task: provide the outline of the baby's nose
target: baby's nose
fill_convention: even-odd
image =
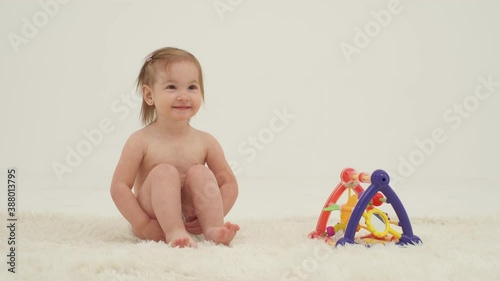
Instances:
[[[181,101],[185,101],[190,99],[189,98],[186,94],[180,94],[177,98],[177,100]]]

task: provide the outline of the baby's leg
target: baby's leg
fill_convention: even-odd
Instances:
[[[201,165],[195,165],[187,171],[184,185],[185,193],[189,196],[192,201],[193,207],[206,239],[217,243],[221,243],[227,245],[231,242],[239,229],[238,225],[228,222],[224,223],[224,216],[222,200],[220,190],[215,177],[208,167]]]
[[[139,203],[146,213],[152,218],[156,218],[165,234],[166,240],[172,246],[177,247],[196,247],[196,243],[192,239],[185,229],[182,219],[181,202],[181,192],[180,177],[176,168],[168,164],[159,164],[152,169],[143,184],[137,198]]]

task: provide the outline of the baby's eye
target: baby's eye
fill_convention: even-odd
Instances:
[[[165,88],[168,89],[176,89],[175,85],[169,85]]]
[[[193,85],[189,86],[190,91],[191,90],[195,90],[199,88],[195,85]]]

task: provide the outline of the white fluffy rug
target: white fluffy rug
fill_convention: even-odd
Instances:
[[[307,234],[315,228],[316,218],[293,218],[282,220],[246,220],[238,222],[242,229],[230,247],[214,245],[206,242],[201,242],[198,249],[187,249],[171,248],[163,243],[145,242],[136,240],[122,217],[73,216],[51,213],[23,213],[17,223],[17,261],[15,274],[8,272],[6,260],[7,240],[7,230],[4,226],[0,232],[0,280],[42,281],[115,280],[344,280],[441,280],[500,280],[500,240],[499,235],[500,215],[473,219],[452,218],[448,219],[420,218],[412,220],[414,232],[423,240],[424,244],[402,248],[394,245],[367,248],[362,246],[332,247],[321,241],[308,239]],[[6,223],[6,213],[1,213],[0,218]]]

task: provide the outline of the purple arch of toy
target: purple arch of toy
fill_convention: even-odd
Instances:
[[[378,169],[372,173],[370,186],[362,193],[353,211],[349,220],[343,237],[337,241],[336,246],[350,244],[355,244],[354,238],[357,226],[366,208],[376,193],[380,191],[386,198],[386,203],[390,203],[395,211],[399,219],[399,224],[402,229],[402,236],[399,240],[398,245],[417,244],[422,243],[421,239],[418,236],[414,235],[408,215],[401,201],[393,190],[389,185],[390,179],[389,175],[383,170]]]

